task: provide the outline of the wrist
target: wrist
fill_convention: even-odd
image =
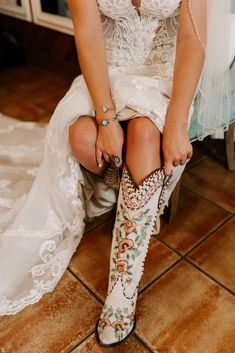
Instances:
[[[187,121],[190,109],[190,105],[186,104],[185,101],[182,105],[182,102],[171,101],[168,107],[167,114],[167,115],[171,116],[180,117],[180,121],[185,122],[183,121]]]
[[[96,122],[99,128],[100,127],[105,127],[111,124],[112,123],[118,122],[117,116],[113,116],[113,117],[101,119],[102,120],[96,120]]]
[[[179,126],[181,128],[188,128],[188,114],[178,114],[174,113],[174,115],[172,112],[168,112],[166,118],[166,122],[167,124],[171,124]]]
[[[116,109],[113,103],[109,103],[111,104],[102,104],[94,107],[94,109],[92,112],[92,116],[97,120],[95,121],[100,121],[104,119],[108,119],[116,115]]]
[[[103,120],[108,120],[116,118],[116,112],[114,111],[109,111],[106,113],[99,113],[94,116],[94,118],[98,124],[100,122]]]

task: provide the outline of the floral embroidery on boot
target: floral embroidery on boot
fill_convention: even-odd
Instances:
[[[100,318],[99,325],[100,328],[103,329],[108,326],[112,327],[114,330],[114,335],[117,340],[118,341],[122,340],[124,337],[128,335],[129,328],[133,326],[135,321],[134,312],[129,312],[129,308],[128,307],[124,308],[117,307],[115,311],[112,306],[107,307],[105,304]]]
[[[108,292],[101,316],[97,323],[96,330],[96,336],[99,343],[104,346],[111,347],[121,343],[133,332],[136,319],[135,315],[136,303],[138,295],[139,283],[143,273],[145,257],[146,257],[155,219],[159,206],[165,179],[164,171],[161,169],[155,171],[148,177],[137,187],[135,185],[127,168],[124,167],[120,188],[118,200],[116,217],[112,241],[110,261],[110,270]]]

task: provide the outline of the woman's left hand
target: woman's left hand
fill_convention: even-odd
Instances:
[[[163,166],[165,174],[170,176],[172,172],[172,166],[176,167],[176,166],[185,164],[187,160],[191,158],[193,153],[193,149],[189,137],[188,133],[187,124],[174,117],[167,117],[164,128],[163,133],[163,138],[162,145],[164,161],[164,166]]]

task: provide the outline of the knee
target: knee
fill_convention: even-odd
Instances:
[[[159,141],[160,133],[159,131],[154,124],[149,118],[145,117],[139,117],[141,118],[136,118],[128,122],[127,139],[127,143],[130,144],[139,145],[143,147],[147,145],[156,143]]]
[[[72,152],[77,159],[80,159],[90,155],[92,151],[92,146],[96,147],[95,146],[96,138],[96,129],[94,125],[93,127],[93,123],[89,118],[81,117],[78,120],[69,127],[69,133],[68,135],[70,147]]]

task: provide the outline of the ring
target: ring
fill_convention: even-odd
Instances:
[[[121,160],[120,159],[118,156],[114,156],[113,161],[114,159],[115,164],[119,164]]]

